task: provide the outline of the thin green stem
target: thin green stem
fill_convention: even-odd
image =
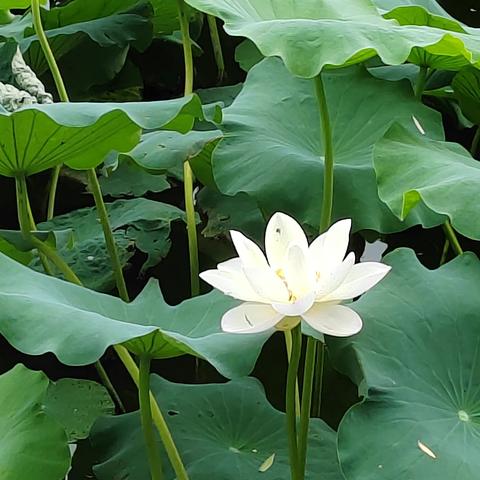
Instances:
[[[301,414],[298,441],[299,463],[300,467],[302,470],[302,478],[304,477],[306,464],[308,441],[308,435],[311,406],[313,387],[314,382],[315,362],[317,347],[317,341],[312,337],[308,337],[305,358],[302,395]]]
[[[288,364],[291,360],[292,348],[292,335],[291,330],[285,330],[284,333],[286,347]],[[296,416],[299,417],[301,409],[300,404],[299,384],[297,379],[296,383],[295,392],[295,404]]]
[[[101,223],[108,252],[109,253],[116,282],[117,288],[120,296],[125,302],[129,302],[129,296],[125,281],[116,243],[113,235],[108,216],[108,214],[96,173],[94,168],[87,171],[88,184],[90,190],[93,195],[100,222]]]
[[[38,251],[41,260],[46,270],[50,269],[47,260],[51,261],[64,276],[69,281],[77,284],[81,283],[76,275],[56,251],[40,240],[32,233],[36,229],[31,212],[25,175],[18,175],[15,179],[16,188],[17,210],[20,228],[22,233]]]
[[[332,219],[334,186],[334,159],[333,138],[327,100],[325,89],[321,73],[315,77],[315,90],[320,114],[322,135],[324,151],[324,174],[323,193],[322,208],[319,232],[323,233],[329,228]],[[317,363],[314,375],[314,383],[315,387],[312,397],[312,410],[315,415],[320,417],[320,407],[323,385],[323,371],[324,367],[323,362],[316,362]],[[302,434],[308,436],[308,429],[309,419],[305,415],[303,427],[307,431]],[[307,371],[314,367],[308,366]],[[309,360],[315,363],[315,358]]]
[[[184,161],[184,196],[186,212],[189,253],[190,270],[191,292],[192,296],[198,295],[200,287],[199,282],[198,244],[196,226],[193,187],[194,179],[192,170],[188,161]],[[194,77],[192,47],[190,35],[188,19],[185,12],[185,4],[183,0],[177,0],[178,11],[181,29],[184,55],[185,71],[185,79],[184,96],[192,95],[193,89],[193,75]]]
[[[450,247],[450,243],[447,237],[444,242],[444,246],[443,247],[439,265],[441,266],[442,265],[446,262],[448,252]]]
[[[150,391],[150,401],[153,421],[159,433],[165,449],[176,475],[177,480],[188,480],[188,476],[170,432],[159,407],[152,393]],[[140,383],[139,378],[139,369],[127,349],[121,345],[115,345],[114,348],[122,362],[126,368],[135,384],[139,387]]]
[[[193,69],[193,63],[192,44],[189,31],[189,22],[186,13],[184,0],[177,0],[177,8],[181,30],[183,47],[185,68],[185,75],[184,96],[191,95],[193,91],[193,80],[194,76]]]
[[[28,192],[26,183],[26,179],[24,175],[18,175],[15,179],[16,192],[17,212],[20,229],[24,237],[31,237],[31,220],[28,213],[29,209],[28,205],[29,203],[28,196]]]
[[[298,375],[298,370],[300,359],[302,342],[301,323],[292,329],[292,352],[287,374],[286,397],[286,414],[289,456],[291,475],[291,480],[301,480],[301,469],[299,464],[297,434],[297,419],[295,405],[295,391]]]
[[[445,234],[445,235],[449,242],[452,248],[456,255],[461,255],[464,253],[454,230],[449,221],[448,221],[444,223],[443,227]]]
[[[153,429],[153,423],[151,406],[150,401],[150,370],[151,358],[145,355],[141,355],[139,361],[139,401],[142,426],[147,455],[150,467],[151,480],[163,480],[163,472],[159,449],[156,444],[155,433]]]
[[[43,28],[40,11],[40,0],[31,0],[31,6],[33,25],[43,52],[51,72],[61,101],[64,102],[68,102],[69,98],[65,87],[64,82],[57,63],[49,44],[47,37]]]
[[[211,15],[207,15],[207,20],[209,28],[212,45],[215,61],[217,66],[218,74],[218,84],[222,83],[225,75],[225,65],[221,43],[218,28],[217,21],[216,17]]]
[[[55,207],[56,195],[58,184],[60,174],[62,166],[60,165],[53,168],[51,174],[51,178],[49,188],[48,204],[47,213],[47,220],[51,220],[54,216],[55,212]]]
[[[108,374],[100,361],[96,361],[95,364],[95,368],[100,379],[102,384],[104,385],[114,400],[117,405],[119,409],[122,413],[126,413],[125,407],[119,395],[109,377]]]
[[[197,236],[193,188],[193,173],[189,163],[187,160],[184,164],[184,191],[188,240],[190,268],[190,277],[191,293],[192,297],[198,295],[200,290],[199,277],[198,241]]]
[[[324,369],[325,347],[325,343],[319,341],[317,345],[316,357],[315,361],[317,374],[314,379],[313,396],[315,400],[312,410],[312,416],[320,418],[321,414],[322,397],[323,387]]]
[[[473,157],[475,157],[478,151],[478,149],[480,141],[480,126],[477,126],[476,129],[475,134],[472,141],[470,152]]]
[[[49,44],[48,39],[45,33],[42,23],[40,11],[40,0],[31,0],[31,5],[32,17],[34,29],[47,62],[55,83],[59,97],[61,102],[69,102],[69,97],[67,93],[63,79],[54,55]],[[58,181],[58,177],[60,172],[61,166],[58,166],[53,169],[48,202],[48,210],[47,219],[53,218]]]
[[[334,172],[334,163],[333,140],[331,126],[326,95],[321,73],[315,77],[316,95],[320,112],[321,124],[321,130],[323,134],[324,162],[324,171],[323,196],[320,226],[319,230],[321,234],[328,229],[330,225],[332,216],[333,204]]]
[[[425,88],[428,77],[429,71],[428,67],[424,66],[421,66],[418,75],[415,86],[415,97],[420,100],[422,98]]]

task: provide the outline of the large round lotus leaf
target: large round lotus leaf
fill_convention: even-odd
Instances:
[[[45,400],[45,411],[60,424],[64,427],[69,441],[73,441],[87,438],[94,422],[101,416],[115,413],[115,406],[106,388],[95,382],[87,380],[64,378],[49,386]]]
[[[172,383],[152,375],[152,389],[162,410],[165,414],[169,427],[186,467],[191,480],[282,480],[290,478],[285,415],[275,409],[268,403],[262,386],[254,378],[244,378],[224,384],[186,385]],[[127,478],[131,480],[144,480],[149,477],[148,467],[138,412],[130,414],[102,419],[97,422],[92,431],[91,440],[95,449],[99,454],[100,462],[94,469],[98,480],[110,480],[114,478]],[[323,421],[314,419],[311,424],[309,456],[306,479],[339,480],[343,478],[340,472],[336,452],[336,435]],[[169,470],[164,479],[173,480],[174,474]]]
[[[0,377],[0,479],[7,480],[31,479],[40,480],[63,480],[70,464],[70,454],[67,442],[67,437],[62,427],[45,412],[43,405],[49,383],[48,379],[43,373],[30,371],[22,365],[18,365]]]
[[[176,306],[171,306],[165,303],[156,281],[151,281],[136,300],[128,304],[115,297],[95,292],[33,271],[0,254],[0,305],[0,333],[18,350],[31,355],[53,352],[60,361],[68,365],[86,365],[94,362],[102,356],[108,346],[125,342],[134,353],[148,354],[155,358],[168,358],[190,353],[206,359],[223,375],[229,377],[246,375],[252,370],[261,349],[269,334],[247,335],[228,334],[221,331],[220,324],[222,314],[239,303],[217,292],[188,300]]]
[[[411,6],[398,8],[388,19],[383,18],[370,0],[303,0],[299,2],[280,0],[186,0],[189,4],[198,9],[221,18],[225,23],[225,29],[229,35],[247,37],[255,43],[264,56],[280,56],[290,71],[296,75],[309,78],[315,76],[326,66],[359,63],[378,55],[385,64],[403,64],[416,46],[435,56],[462,56],[473,63],[480,59],[480,36],[474,31],[465,31],[458,22],[430,14],[421,7]]]
[[[387,256],[385,260],[393,269],[382,282],[351,306],[363,317],[364,327],[360,334],[345,340],[329,339],[329,347],[338,366],[352,377],[365,397],[363,402],[351,408],[339,425],[338,446],[342,470],[347,480],[449,479],[476,480],[479,472],[480,426],[478,419],[480,415],[480,324],[478,320],[480,305],[478,290],[480,283],[480,261],[472,254],[465,254],[437,270],[431,271],[422,266],[411,250],[401,249]]]
[[[434,140],[420,134],[410,132],[398,125],[393,125],[383,138],[375,145],[375,168],[377,173],[380,198],[386,203],[399,218],[404,218],[415,205],[421,201],[434,211],[448,216],[456,230],[469,238],[480,239],[480,206],[476,200],[480,187],[480,165],[465,148],[458,144]]]
[[[257,201],[261,210],[267,217],[277,211],[285,211],[316,230],[320,219],[324,163],[320,117],[314,91],[314,81],[293,77],[278,59],[266,59],[254,67],[249,73],[243,90],[230,107],[224,110],[224,122],[221,126],[225,137],[214,150],[212,162],[215,180],[221,192],[230,195],[245,192]],[[422,122],[435,138],[443,139],[443,128],[438,113],[426,107],[415,99],[407,82],[387,82],[373,78],[363,68],[354,67],[329,73],[324,75],[333,132],[335,163],[334,218],[352,217],[355,230],[371,229],[381,232],[399,231],[419,223],[430,226],[440,223],[442,219],[423,208],[415,209],[404,223],[400,222],[378,198],[377,187],[372,155],[373,146],[393,121],[400,121],[405,127],[416,131],[414,118]]]
[[[88,169],[100,164],[111,151],[128,152],[138,143],[142,129],[170,128],[188,132],[195,118],[203,115],[199,99],[195,96],[172,100],[153,102],[113,103],[61,103],[31,106],[9,113],[0,108],[0,130],[2,134],[0,142],[0,174],[10,176],[21,174],[30,175],[50,168],[57,165],[65,164],[76,169]]]

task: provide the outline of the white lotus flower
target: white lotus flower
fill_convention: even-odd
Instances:
[[[282,213],[275,213],[268,223],[265,236],[266,257],[258,246],[239,232],[231,231],[231,237],[239,256],[218,265],[218,269],[206,271],[200,274],[201,278],[226,294],[246,302],[225,313],[222,319],[222,330],[232,333],[256,333],[268,330],[274,327],[281,330],[292,328],[303,319],[314,329],[325,334],[341,337],[353,335],[362,329],[362,320],[356,312],[339,302],[359,296],[377,284],[392,268],[376,261],[355,264],[355,255],[351,252],[345,257],[349,241],[351,219],[339,221],[309,245],[301,226],[292,218]]]

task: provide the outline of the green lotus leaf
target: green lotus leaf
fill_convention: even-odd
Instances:
[[[270,333],[246,336],[223,333],[219,327],[222,314],[239,303],[217,292],[188,300],[174,307],[165,303],[156,281],[151,280],[140,296],[128,305],[118,298],[95,292],[31,270],[0,254],[0,268],[2,272],[0,279],[0,332],[16,349],[34,356],[53,351],[59,360],[67,365],[86,365],[94,362],[102,356],[108,346],[126,342],[127,347],[136,353],[148,354],[155,358],[169,358],[191,353],[207,360],[222,374],[227,377],[247,375],[252,369],[261,349]]]
[[[246,39],[238,45],[235,51],[235,59],[239,65],[243,70],[247,72],[255,65],[265,58],[253,42],[250,40]]]
[[[70,442],[88,437],[91,428],[95,421],[101,416],[110,414],[114,414],[115,408],[114,404],[106,388],[96,382],[84,380],[64,378],[56,382],[51,384],[48,388],[45,400],[45,410],[48,415],[64,427]]]
[[[12,85],[14,84],[14,80],[11,68],[11,63],[14,56],[17,50],[17,44],[14,40],[10,40],[0,45],[0,82]]]
[[[140,197],[148,192],[158,193],[169,189],[170,185],[165,176],[159,175],[152,175],[127,158],[118,160],[114,168],[110,168],[99,179],[103,194],[115,197],[131,196]]]
[[[456,230],[469,238],[480,239],[480,209],[475,201],[480,185],[480,165],[465,148],[458,144],[434,140],[422,135],[410,132],[398,125],[393,125],[381,140],[375,145],[375,168],[377,173],[379,193],[380,197],[400,219],[404,217],[420,200],[434,211],[448,216]]]
[[[222,132],[215,130],[209,130],[205,131],[193,131],[183,134],[173,131],[161,131],[149,133],[143,135],[139,144],[130,152],[124,155],[132,160],[147,171],[151,173],[164,173],[168,172],[172,173],[179,178],[183,178],[183,165],[186,160],[194,162],[197,160],[198,168],[202,169],[201,161],[197,159],[206,149],[211,154],[211,153],[222,136]]]
[[[197,198],[198,204],[200,209],[206,212],[208,219],[207,223],[201,234],[208,238],[214,238],[228,235],[230,230],[235,230],[240,231],[260,244],[264,243],[265,225],[265,220],[255,200],[244,193],[240,193],[234,196],[227,196],[222,194],[216,190],[207,187],[201,190]]]
[[[288,69],[297,76],[309,78],[316,76],[326,66],[342,66],[360,63],[377,55],[386,64],[397,65],[406,62],[415,46],[438,56],[462,56],[472,63],[480,61],[480,37],[475,29],[464,30],[459,23],[430,13],[422,7],[410,6],[399,7],[385,19],[370,0],[345,0],[340,3],[330,0],[304,0],[300,3],[281,0],[186,0],[190,5],[202,11],[220,18],[225,22],[225,30],[229,35],[245,37],[253,41],[264,56],[280,56]],[[424,23],[418,24],[421,16]]]
[[[65,433],[62,427],[47,414],[43,406],[49,382],[48,378],[41,372],[34,372],[19,364],[8,372],[0,376],[0,399],[2,407],[0,414],[0,477],[4,480],[34,479],[43,480],[63,480],[70,464],[70,454]]]
[[[199,99],[195,96],[165,101],[149,102],[115,103],[58,103],[46,105],[34,105],[20,109],[11,114],[0,108],[0,129],[2,133],[0,141],[0,174],[7,176],[15,176],[21,174],[30,175],[64,163],[72,168],[79,169],[87,169],[99,165],[112,150],[123,152],[129,151],[137,144],[140,137],[141,129],[155,129],[162,128],[188,131],[192,127],[195,116],[204,117]]]
[[[32,232],[35,237],[53,247],[60,245],[71,245],[73,239],[71,230],[66,229],[61,231],[40,231]],[[24,236],[21,231],[7,230],[0,229],[0,238],[8,242],[22,252],[28,252],[37,248],[30,238]]]
[[[184,220],[185,215],[183,211],[171,205],[142,198],[137,199],[121,200],[106,204],[111,226],[116,239],[121,262],[125,266],[130,258],[134,253],[134,247],[148,255],[142,267],[142,272],[155,265],[168,254],[171,244],[170,238],[171,223],[178,220]],[[60,253],[86,286],[95,290],[109,292],[115,285],[115,280],[112,272],[110,255],[106,246],[102,227],[98,220],[98,214],[95,207],[81,209],[56,217],[50,221],[38,225],[42,230],[65,231],[73,232],[73,245],[61,242]],[[37,263],[39,270],[41,265]]]
[[[480,71],[473,67],[467,67],[456,74],[452,82],[452,87],[454,91],[455,97],[458,101],[465,116],[476,125],[480,125]]]
[[[266,59],[251,70],[241,93],[230,107],[224,110],[223,139],[214,151],[212,162],[215,181],[221,193],[229,195],[245,192],[256,200],[266,218],[278,211],[284,211],[317,230],[320,216],[323,181],[323,148],[321,142],[320,120],[312,81],[293,77],[278,59]],[[438,113],[426,107],[415,99],[407,82],[387,82],[372,78],[363,68],[354,67],[325,74],[325,82],[333,132],[335,160],[334,218],[352,217],[355,230],[370,229],[385,233],[399,231],[419,223],[430,226],[441,223],[441,218],[422,207],[412,213],[402,224],[378,197],[372,154],[373,146],[393,121],[399,121],[408,128],[416,131],[413,117],[417,118],[436,138],[443,139],[443,130]]]
[[[452,18],[444,8],[435,0],[373,0],[375,4],[381,11],[386,12],[391,11],[391,10],[400,6],[421,6],[426,10],[434,14],[442,16],[448,18]]]
[[[393,269],[381,283],[352,305],[364,320],[364,327],[360,334],[345,340],[329,339],[329,348],[338,367],[347,372],[359,387],[364,400],[350,409],[340,424],[338,435],[338,449],[342,470],[347,480],[448,479],[475,480],[480,466],[477,452],[480,447],[480,426],[478,422],[480,399],[480,365],[478,361],[480,348],[480,325],[478,321],[479,300],[476,289],[480,281],[480,261],[472,254],[464,254],[434,272],[422,266],[411,250],[401,249],[384,258]]]
[[[289,478],[289,470],[285,415],[275,409],[268,403],[263,388],[255,378],[244,378],[224,384],[194,385],[173,384],[153,374],[152,379],[152,389],[162,410],[167,413],[166,417],[170,430],[184,462],[190,478],[194,480],[224,479],[233,480],[275,480]],[[98,480],[109,480],[113,478],[128,478],[132,480],[143,480],[149,476],[148,466],[138,412],[116,417],[100,419],[93,428],[91,440],[100,457],[100,463],[93,468]],[[306,479],[342,480],[336,453],[336,434],[322,421],[314,418],[311,422],[310,440]],[[263,472],[260,467],[273,455],[273,464]],[[165,480],[174,480],[174,474],[169,470],[165,476]]]
[[[14,245],[0,236],[0,252],[4,254],[18,262],[24,265],[28,265],[32,261],[33,257],[33,253],[30,251],[23,251],[18,248]]]
[[[152,14],[152,9],[148,3],[102,0],[90,0],[80,1],[76,0],[65,5],[53,8],[48,11],[42,11],[42,17],[44,28],[54,50],[61,56],[81,40],[81,36],[86,36],[102,47],[123,47],[132,45],[139,50],[144,50],[150,43],[152,36],[152,25],[149,18]],[[34,33],[33,28],[27,28],[24,33],[25,38],[20,42],[22,51],[26,51],[35,43],[35,53],[39,50],[38,38]]]

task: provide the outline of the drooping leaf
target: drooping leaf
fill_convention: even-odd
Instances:
[[[264,59],[264,57],[255,44],[250,40],[247,39],[240,43],[237,47],[235,51],[235,59],[243,70],[248,72],[252,67]]]
[[[434,211],[448,216],[456,229],[465,236],[480,240],[480,208],[477,202],[471,200],[476,198],[480,187],[480,164],[472,158],[469,152],[458,144],[439,141],[407,131],[399,125],[393,125],[375,147],[375,167],[377,174],[380,197],[399,218],[403,218],[421,201]]]
[[[48,388],[45,400],[45,409],[46,413],[64,427],[70,442],[88,437],[90,430],[94,423],[100,416],[114,413],[115,407],[113,402],[104,386],[92,381],[85,380],[62,378],[58,382],[50,384]]]
[[[244,378],[224,384],[194,385],[173,384],[156,376],[152,376],[153,391],[166,418],[191,480],[225,479],[232,480],[256,479],[275,480],[289,478],[289,470],[285,415],[275,409],[268,403],[261,385],[254,378]],[[117,476],[137,480],[144,480],[149,474],[138,412],[130,414],[102,419],[94,426],[91,439],[95,449],[99,452],[101,461],[94,470],[99,480],[109,480]],[[336,455],[335,434],[322,420],[313,419],[311,423],[309,456],[306,479],[312,480],[321,477],[326,480],[342,480]],[[270,468],[261,471],[260,467],[275,454]],[[168,470],[165,480],[174,480],[174,474]]]
[[[224,121],[221,126],[225,137],[215,149],[212,160],[215,182],[222,193],[229,195],[245,192],[256,200],[266,218],[278,211],[284,211],[317,230],[320,216],[323,182],[323,152],[320,119],[312,81],[293,77],[277,59],[266,59],[250,71],[243,90],[230,107],[224,110]],[[413,116],[423,123],[425,128],[436,138],[443,138],[443,130],[438,113],[426,107],[415,99],[408,82],[386,82],[372,78],[364,69],[355,68],[328,73],[324,78],[333,130],[335,161],[334,218],[352,217],[355,230],[370,229],[382,232],[398,231],[419,223],[425,226],[441,223],[440,217],[427,212],[423,207],[413,212],[404,223],[400,223],[378,197],[372,154],[373,146],[393,121],[399,121],[408,128],[416,130]]]
[[[105,195],[109,195],[114,197],[131,196],[139,197],[148,192],[153,192],[157,193],[169,189],[170,185],[164,176],[160,175],[153,175],[147,172],[130,160],[125,158],[119,160],[115,169],[109,169],[107,173],[99,178],[102,190]]]
[[[40,480],[63,480],[70,464],[70,453],[68,448],[66,435],[62,427],[46,413],[43,404],[49,383],[48,378],[41,372],[32,372],[20,364],[8,372],[0,376],[0,399],[2,407],[0,414],[0,477],[4,480],[18,480],[22,478],[34,478]]]
[[[420,6],[424,8],[428,11],[434,14],[446,17],[447,18],[452,18],[444,8],[435,0],[374,0],[375,5],[382,11],[387,12],[397,7],[402,6]]]
[[[44,28],[54,50],[60,52],[60,56],[78,42],[83,34],[103,47],[124,47],[131,44],[139,50],[144,50],[150,43],[152,36],[152,26],[148,18],[153,14],[149,2],[121,2],[109,0],[76,0],[42,13],[42,17]],[[21,43],[23,51],[29,50],[34,42],[36,50],[40,48],[37,37],[31,28],[25,31],[25,38]]]
[[[142,198],[127,200],[120,200],[106,204],[112,229],[116,239],[122,265],[126,265],[129,259],[134,254],[133,247],[137,248],[148,255],[142,270],[155,265],[168,254],[171,245],[170,236],[171,222],[184,219],[184,212],[174,206]],[[90,288],[101,291],[108,291],[113,288],[115,281],[112,271],[110,257],[104,239],[102,227],[98,220],[96,207],[80,209],[57,217],[48,222],[40,223],[39,228],[47,230],[73,230],[74,245],[66,245],[59,250],[62,255],[83,282]]]
[[[183,178],[183,163],[188,160],[194,162],[197,157],[206,149],[211,145],[210,153],[222,136],[221,132],[217,130],[210,130],[206,131],[191,131],[186,134],[182,134],[174,131],[161,131],[149,133],[142,136],[141,141],[133,150],[125,155],[147,171],[153,173],[164,173],[169,172],[174,174],[179,178]]]
[[[58,103],[46,105],[34,105],[9,113],[0,108],[0,129],[2,133],[0,141],[0,174],[10,176],[21,174],[30,175],[64,163],[72,168],[81,169],[91,168],[101,163],[112,150],[121,151],[129,151],[136,145],[140,137],[141,129],[153,129],[162,128],[188,131],[193,124],[195,116],[203,116],[199,99],[195,96],[165,101],[151,102],[111,103]],[[28,135],[19,134],[28,131]]]
[[[31,270],[0,254],[0,305],[0,332],[16,349],[34,356],[52,351],[61,362],[67,365],[84,365],[92,363],[100,358],[108,346],[128,341],[127,347],[136,353],[149,354],[156,358],[169,358],[191,353],[206,359],[226,377],[234,377],[248,374],[252,369],[263,345],[270,334],[246,335],[227,334],[221,331],[220,322],[223,313],[239,303],[216,292],[194,298],[174,307],[165,304],[157,283],[152,279],[140,296],[130,304],[126,304],[118,298],[95,292]]]
[[[455,97],[459,102],[463,113],[466,117],[476,125],[480,125],[480,71],[473,67],[467,67],[456,74],[452,82],[452,85]]]
[[[202,232],[205,237],[216,237],[228,235],[230,230],[235,230],[240,231],[260,244],[264,242],[265,220],[255,201],[250,197],[244,193],[240,193],[234,196],[226,196],[211,188],[203,188],[197,197],[199,208],[206,212],[208,219],[207,224]]]
[[[459,22],[431,14],[421,7],[413,6],[400,7],[389,13],[388,19],[383,18],[370,0],[351,0],[339,2],[328,0],[304,0],[300,2],[286,2],[282,0],[186,0],[190,5],[204,12],[221,18],[225,23],[225,30],[229,35],[246,37],[254,42],[264,56],[280,56],[290,71],[297,76],[309,78],[316,76],[324,67],[356,64],[378,55],[385,64],[402,64],[408,59],[415,46],[434,56],[430,59],[433,63],[437,56],[464,57],[470,64],[480,60],[480,37],[476,31],[464,29]]]
[[[329,339],[329,348],[337,365],[351,376],[365,397],[363,402],[350,409],[340,424],[338,441],[339,457],[346,480],[399,479],[454,479],[473,480],[477,478],[479,466],[477,452],[480,445],[480,427],[478,423],[478,412],[480,385],[479,379],[480,325],[477,321],[479,306],[477,291],[480,280],[480,263],[473,254],[465,254],[437,270],[431,271],[422,266],[411,250],[402,249],[391,254],[384,259],[393,269],[381,283],[352,305],[364,320],[363,330],[356,336],[343,340]]]

